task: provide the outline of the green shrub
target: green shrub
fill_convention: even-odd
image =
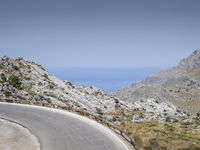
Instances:
[[[10,97],[11,96],[11,92],[10,92],[6,90],[5,92],[4,90],[4,94],[6,97]]]
[[[1,82],[6,82],[7,80],[5,74],[1,73],[0,78],[1,76]]]
[[[200,118],[200,112],[197,113],[197,118]]]
[[[71,82],[67,82],[67,83],[70,87],[74,89],[75,87]]]
[[[8,80],[9,84],[18,89],[22,88],[21,87],[21,81],[19,77],[15,76],[10,76]]]
[[[18,71],[20,70],[18,66],[13,66],[14,69]]]
[[[117,99],[115,99],[115,103],[118,104],[119,104],[119,100]]]
[[[96,111],[99,115],[103,115],[102,109],[96,107]]]
[[[4,102],[13,103],[13,100],[11,99],[3,99],[6,101]]]
[[[47,79],[49,79],[47,74],[45,73],[43,76]]]

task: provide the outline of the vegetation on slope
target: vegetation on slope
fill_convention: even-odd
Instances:
[[[183,122],[179,121],[169,122],[148,121],[142,122],[133,122],[132,119],[134,115],[139,114],[142,118],[143,114],[144,113],[140,111],[136,111],[124,112],[119,106],[112,115],[113,115],[113,120],[110,121],[115,124],[119,127],[128,133],[128,134],[131,138],[135,140],[136,144],[140,147],[146,150],[199,150],[200,148],[200,121],[198,117],[194,120],[191,122]]]

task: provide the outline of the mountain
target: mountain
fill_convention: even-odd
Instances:
[[[169,102],[180,108],[180,110],[188,112],[186,113],[195,114],[200,112],[200,56],[200,50],[195,50],[190,56],[186,58],[181,60],[177,66],[172,68],[155,74],[129,87],[120,90],[113,94],[118,97],[122,100],[130,102],[134,102],[144,100],[150,98],[152,98],[160,102]]]
[[[116,96],[104,93],[100,89],[93,87],[88,87],[78,86],[68,81],[63,81],[50,74],[40,65],[32,61],[28,61],[21,57],[15,59],[8,57],[0,57],[0,102],[4,102],[21,103],[51,107],[59,109],[69,109],[91,118],[91,115],[88,116],[88,112],[93,115],[95,119],[106,125],[114,130],[113,125],[122,131],[123,134],[129,135],[129,138],[136,142],[138,146],[144,149],[148,149],[152,147],[152,144],[159,143],[158,149],[172,149],[179,150],[194,146],[199,148],[200,144],[199,140],[200,130],[199,128],[200,122],[198,122],[200,115],[194,116],[190,116],[176,107],[175,105],[168,101],[162,100],[157,100],[157,97],[147,95],[150,94],[154,95],[153,88],[148,86],[153,85],[155,89],[155,92],[159,84],[159,88],[163,88],[164,83],[173,84],[176,80],[177,88],[182,88],[187,83],[191,89],[199,87],[197,81],[188,77],[182,77],[182,73],[176,73],[177,77],[170,77],[179,69],[174,68],[167,71],[167,74],[161,72],[154,76],[147,79],[127,90],[131,93],[133,88],[138,88],[137,94],[125,96],[121,96],[122,99],[117,98]],[[184,71],[185,64],[194,64],[192,63],[187,63],[194,59],[187,59],[180,63],[179,72]],[[141,97],[139,101],[136,101],[132,99],[128,100],[129,96]],[[142,89],[142,85],[146,86],[146,89],[151,89],[151,92],[146,91],[138,92]],[[194,70],[192,65],[186,66],[190,70]],[[172,79],[168,82],[165,82],[166,79]],[[194,67],[198,69],[197,62]],[[121,94],[128,94],[123,91]],[[196,77],[196,74],[192,74],[192,76]],[[172,136],[174,140],[170,140]],[[174,89],[173,88],[171,92],[172,94]],[[159,91],[156,96],[159,96]],[[182,81],[186,81],[183,84]],[[178,147],[177,145],[182,145]]]
[[[21,57],[15,59],[8,57],[1,57],[0,62],[0,101],[12,102],[17,103],[26,103],[34,105],[39,105],[57,108],[73,108],[86,111],[91,113],[95,115],[100,115],[106,119],[112,121],[116,111],[121,110],[119,111],[127,114],[137,112],[132,121],[135,122],[149,121],[151,120],[164,121],[167,119],[175,120],[179,119],[184,120],[188,120],[187,114],[183,113],[172,104],[164,102],[159,102],[154,99],[146,99],[139,102],[131,103],[127,101],[123,101],[119,99],[114,96],[104,93],[99,89],[94,87],[90,87],[78,86],[68,81],[63,81],[51,75],[40,65],[32,61],[28,61]],[[114,124],[120,123],[114,119]],[[137,116],[138,113],[142,114],[142,116]],[[123,118],[120,122],[124,122]]]

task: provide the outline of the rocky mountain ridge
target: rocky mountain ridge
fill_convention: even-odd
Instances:
[[[177,107],[181,109],[182,111],[186,111],[187,113],[194,114],[198,113],[200,110],[200,54],[200,50],[196,50],[190,56],[186,58],[181,60],[179,64],[177,66],[167,70],[163,71],[162,71],[151,76],[138,83],[134,84],[129,88],[125,88],[121,90],[118,91],[115,95],[121,99],[125,101],[132,102],[140,101],[142,99],[154,99],[158,101],[169,102],[173,104]]]

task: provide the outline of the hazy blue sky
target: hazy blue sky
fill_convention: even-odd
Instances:
[[[166,67],[173,66],[182,58],[187,56],[194,50],[200,47],[200,0],[0,0],[0,55],[17,56],[22,56],[36,61],[48,67],[128,67]]]

